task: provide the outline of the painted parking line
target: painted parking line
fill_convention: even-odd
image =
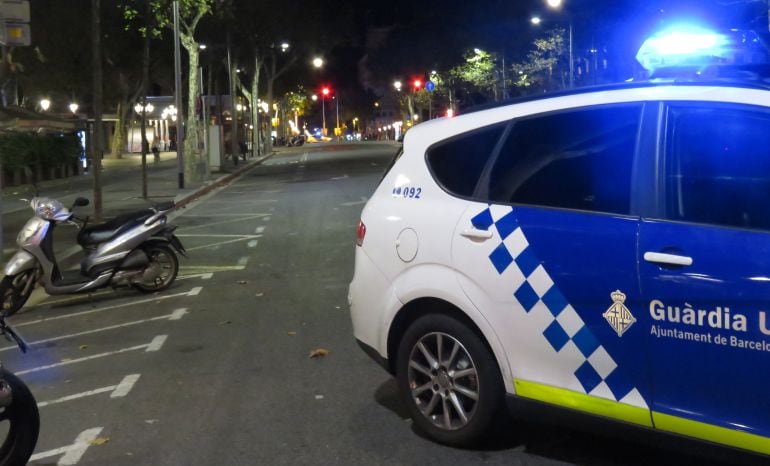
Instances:
[[[193,297],[198,295],[204,287],[195,287],[188,291],[171,295],[159,296],[141,300],[128,302],[95,309],[68,314],[53,316],[25,322],[13,322],[14,328],[38,324],[58,320],[102,312],[119,308],[133,306],[140,304],[151,303],[156,303],[159,301],[177,297]]]
[[[33,349],[37,346],[47,343],[96,333],[112,330],[145,323],[160,320],[180,320],[187,312],[187,308],[181,308],[172,312],[171,314],[124,323],[80,332],[71,334],[58,336],[50,338],[29,342],[29,346]],[[0,348],[0,352],[18,348],[16,345],[12,345]]]
[[[223,220],[204,224],[200,225],[188,226],[182,226],[178,227],[177,231],[182,232],[182,231],[186,232],[191,230],[226,224],[241,222],[256,219],[271,215],[268,213],[260,213],[243,216],[238,216],[234,218],[227,220]],[[178,234],[177,232],[176,236],[185,236],[182,234]]]
[[[92,444],[98,438],[104,427],[95,427],[84,431],[79,434],[71,445],[43,452],[37,453],[31,456],[30,461],[34,461],[51,457],[62,455],[56,464],[65,466],[77,464]]]
[[[46,407],[54,404],[58,404],[83,398],[111,392],[110,398],[115,398],[124,397],[129,393],[140,377],[140,374],[131,374],[124,377],[119,384],[99,388],[58,398],[53,400],[44,401],[37,404],[38,408]]]
[[[21,375],[50,369],[54,368],[78,363],[111,356],[127,352],[140,350],[143,349],[147,352],[152,352],[160,350],[162,346],[165,342],[168,336],[166,335],[158,335],[149,343],[107,352],[80,358],[61,361],[62,362],[36,367],[29,369],[15,372],[16,375]]]
[[[347,207],[365,204],[368,202],[368,198],[364,196],[361,196],[360,201],[355,201],[343,203],[340,204],[340,206],[344,206]]]
[[[208,244],[192,247],[185,248],[188,252],[197,250],[206,249],[216,249],[224,245],[253,240],[253,239],[261,237],[260,235],[201,235],[208,237],[228,237],[232,239],[223,240]],[[184,236],[182,235],[176,235],[179,236]]]

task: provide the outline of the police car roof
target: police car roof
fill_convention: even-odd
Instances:
[[[589,86],[515,98],[471,107],[462,111],[461,115],[522,103],[547,99],[598,92],[677,85],[682,86],[693,86],[726,87],[765,90],[770,90],[770,64],[752,64],[750,65],[712,66],[701,68],[689,67],[665,68],[657,71],[649,80],[639,81],[632,81],[594,86]]]

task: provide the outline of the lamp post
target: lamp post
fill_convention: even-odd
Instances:
[[[51,102],[49,99],[45,98],[44,98],[39,101],[39,105],[42,111],[46,111],[50,108]]]
[[[322,102],[322,122],[323,120],[322,129],[322,136],[326,136],[327,133],[325,115],[325,103],[326,97],[330,94],[330,90],[327,86],[322,89],[322,94],[321,98]]]
[[[568,37],[569,71],[569,88],[574,88],[574,70],[573,47],[573,20],[572,15],[568,12],[566,12],[569,20],[568,27]],[[563,4],[563,0],[545,0],[548,7],[554,10],[560,10]],[[532,24],[539,25],[542,20],[536,16],[531,19]]]

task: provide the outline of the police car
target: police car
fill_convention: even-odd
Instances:
[[[354,277],[349,292],[354,333],[361,347],[395,376],[417,426],[437,442],[464,446],[480,439],[507,400],[552,407],[770,455],[770,177],[770,83],[721,36],[693,33],[648,41],[639,53],[640,60],[658,66],[676,63],[677,77],[546,96],[422,124],[407,132],[402,153],[365,206],[358,229]],[[734,63],[720,68],[698,66],[683,58],[683,42],[692,43],[699,55]],[[672,46],[681,60],[655,54]],[[672,77],[669,67],[659,75]]]

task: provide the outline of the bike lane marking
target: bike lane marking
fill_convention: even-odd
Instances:
[[[45,401],[37,403],[38,408],[49,406],[54,404],[58,404],[104,393],[111,392],[110,398],[114,398],[125,397],[131,390],[140,377],[140,374],[131,374],[126,376],[116,385],[112,385],[82,392],[62,397],[52,400]]]
[[[180,320],[187,312],[187,308],[181,308],[174,311],[170,314],[115,325],[94,329],[84,331],[76,333],[48,338],[30,342],[27,344],[31,347],[42,344],[65,339],[116,329],[145,323],[160,320]],[[18,348],[19,347],[15,345],[0,348],[0,352]]]
[[[193,297],[198,295],[204,287],[195,287],[188,291],[164,296],[159,296],[151,298],[108,306],[103,308],[99,308],[86,311],[82,311],[74,313],[42,318],[36,320],[24,322],[13,322],[13,327],[15,328],[53,321],[56,320],[74,317],[112,310],[123,307],[133,306],[138,304],[153,303],[163,300],[179,297]]]
[[[104,427],[95,427],[84,431],[79,434],[71,445],[34,454],[30,457],[30,461],[34,461],[59,455],[63,455],[56,464],[65,466],[68,465],[74,465],[78,463],[87,450],[98,437]]]
[[[15,372],[16,375],[21,375],[45,370],[92,360],[138,350],[144,349],[147,352],[159,351],[169,335],[158,335],[149,343],[107,352],[97,354],[80,358],[72,359],[55,363]]]

